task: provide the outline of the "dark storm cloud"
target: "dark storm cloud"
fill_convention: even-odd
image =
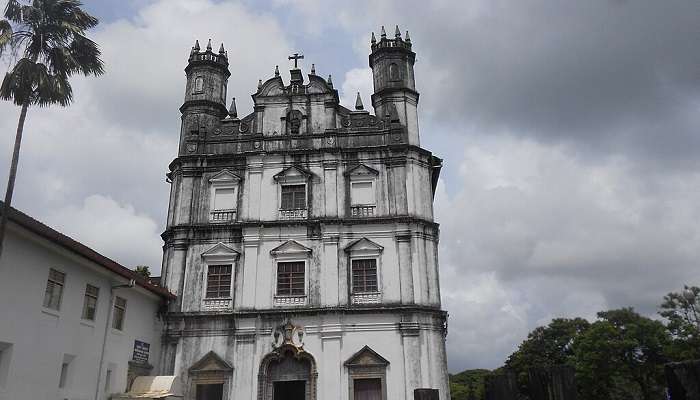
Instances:
[[[419,54],[418,71],[424,108],[436,118],[443,118],[453,124],[475,124],[489,134],[500,129],[546,141],[575,141],[598,153],[625,152],[656,159],[661,162],[675,163],[680,159],[695,159],[700,143],[697,115],[700,111],[700,53],[697,46],[700,35],[700,5],[695,1],[498,1],[485,3],[465,2],[446,7],[434,6],[426,18],[439,23],[418,23],[415,15],[407,16]]]

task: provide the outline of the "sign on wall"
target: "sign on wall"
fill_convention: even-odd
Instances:
[[[132,360],[136,362],[143,363],[148,363],[150,344],[148,343],[137,340],[135,340],[134,345]]]

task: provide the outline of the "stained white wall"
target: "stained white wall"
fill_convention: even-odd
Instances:
[[[32,399],[37,400],[75,399],[80,400],[94,399],[100,357],[109,308],[111,285],[125,282],[122,278],[21,228],[11,224],[0,264],[0,342],[12,344],[5,386],[0,388],[0,400]],[[117,295],[128,300],[124,331],[109,330],[101,394],[105,399],[104,380],[108,364],[112,367],[110,392],[124,392],[126,385],[128,362],[132,357],[134,340],[151,343],[149,362],[154,365],[159,358],[161,325],[156,315],[160,299],[141,288],[117,289]],[[45,309],[42,304],[50,267],[66,273],[65,283],[60,311]],[[95,322],[81,320],[85,288],[88,283],[100,288]],[[59,376],[65,355],[73,357],[66,387],[59,390]]]

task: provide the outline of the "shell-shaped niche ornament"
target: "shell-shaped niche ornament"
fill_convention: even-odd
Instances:
[[[303,347],[304,332],[303,327],[294,325],[290,321],[277,327],[272,334],[272,342],[273,348],[278,348],[285,345],[291,345],[299,349]]]

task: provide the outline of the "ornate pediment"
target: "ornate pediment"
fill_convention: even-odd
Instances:
[[[214,352],[211,351],[189,368],[189,374],[201,374],[222,373],[226,373],[230,374],[233,369],[231,365]]]
[[[350,367],[385,367],[389,365],[389,361],[384,358],[368,346],[366,344],[364,347],[353,355],[346,361],[345,361],[344,365]]]
[[[308,248],[293,240],[289,240],[269,252],[274,257],[307,257],[312,253],[312,249]]]
[[[237,183],[242,179],[238,176],[227,169],[224,169],[209,179],[209,182],[213,184],[230,184]]]
[[[216,261],[223,261],[225,260],[236,261],[240,253],[231,247],[221,242],[220,242],[205,251],[201,255],[205,260]]]
[[[384,248],[380,245],[370,240],[365,237],[363,237],[352,242],[344,248],[347,253],[375,253],[377,254],[382,252]]]
[[[363,164],[359,164],[349,169],[344,175],[349,176],[352,178],[357,177],[368,177],[372,178],[376,177],[379,173],[378,171],[374,169]]]
[[[273,177],[276,181],[284,183],[289,181],[304,182],[313,176],[313,173],[297,165],[294,165],[284,169]]]
[[[269,79],[265,82],[260,87],[256,96],[276,96],[283,95],[285,87],[281,77],[277,76]]]

